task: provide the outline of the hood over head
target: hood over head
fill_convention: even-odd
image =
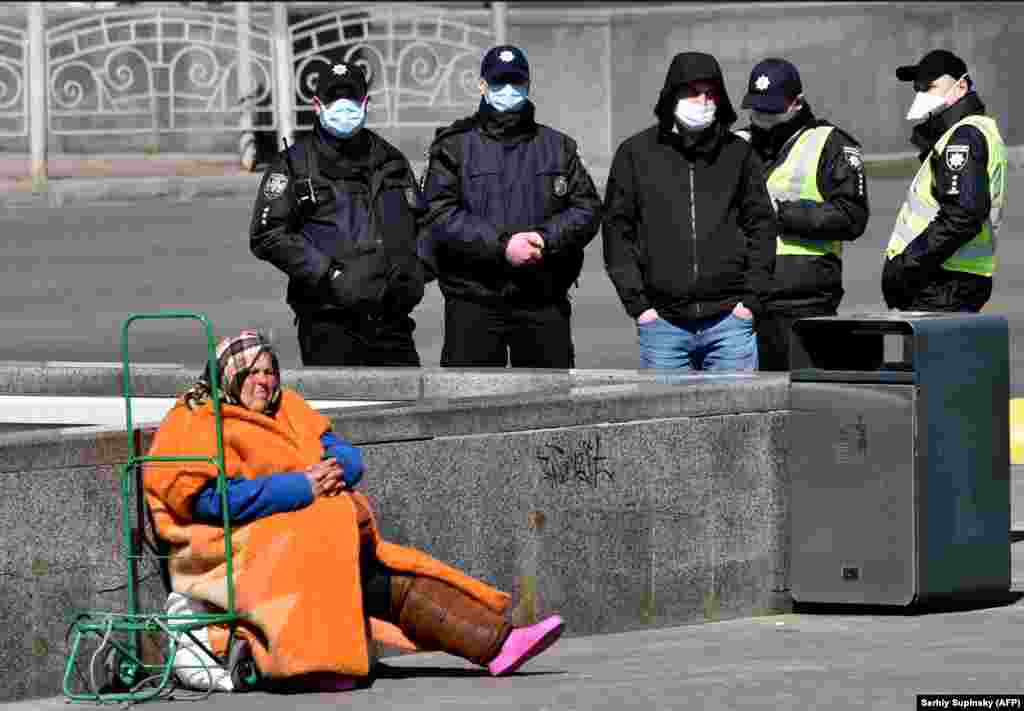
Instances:
[[[654,113],[663,129],[668,129],[674,124],[674,114],[679,91],[684,85],[696,81],[710,81],[719,84],[719,99],[717,103],[716,122],[727,128],[737,121],[737,115],[729,98],[720,65],[712,55],[699,52],[681,52],[674,57],[668,70]]]

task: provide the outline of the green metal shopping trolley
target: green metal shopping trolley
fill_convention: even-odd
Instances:
[[[126,411],[126,430],[129,441],[129,458],[119,469],[121,508],[121,539],[126,561],[126,611],[116,612],[92,610],[79,613],[69,628],[69,646],[63,680],[64,696],[71,701],[134,703],[168,695],[177,685],[175,673],[183,667],[175,658],[185,638],[204,652],[191,657],[209,675],[213,671],[203,659],[211,660],[229,673],[234,690],[245,691],[259,684],[259,673],[244,642],[234,634],[240,618],[236,610],[231,539],[232,527],[228,508],[221,411],[212,325],[205,314],[183,311],[132,314],[121,324],[122,388]],[[155,563],[160,569],[165,595],[170,592],[167,544],[160,540],[143,494],[143,467],[150,462],[205,462],[217,467],[217,490],[222,503],[227,582],[227,609],[185,614],[141,610],[139,572],[144,561]],[[142,452],[142,441],[134,426],[132,408],[133,388],[130,373],[128,339],[129,327],[135,322],[167,319],[197,319],[205,330],[206,358],[216,425],[216,456],[145,456]],[[196,634],[197,630],[216,623],[229,626],[228,658],[217,656]],[[158,641],[144,646],[144,638]],[[212,675],[206,692],[213,690]]]

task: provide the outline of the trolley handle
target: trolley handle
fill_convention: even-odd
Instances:
[[[213,327],[207,315],[199,312],[179,311],[139,313],[130,314],[123,324],[121,333],[122,367],[122,393],[126,403],[126,429],[131,439],[133,431],[133,423],[131,399],[134,395],[130,375],[128,336],[129,327],[137,321],[150,320],[190,319],[200,321],[205,331],[207,351],[207,372],[212,374],[216,372],[216,360]],[[216,377],[211,377],[210,387],[215,419],[217,439],[217,456],[220,471],[224,469],[223,433],[220,403],[219,384]],[[134,440],[128,450],[134,452]]]
[[[212,323],[205,313],[187,311],[164,311],[130,314],[122,324],[121,335],[122,370],[122,391],[126,404],[126,425],[129,442],[128,451],[132,453],[129,460],[131,464],[148,461],[207,461],[218,469],[217,486],[221,500],[225,538],[230,541],[231,531],[230,513],[227,496],[227,484],[219,382],[216,373],[216,351]],[[134,438],[131,400],[133,395],[130,374],[128,339],[129,326],[138,321],[149,320],[186,319],[197,320],[204,326],[207,353],[206,368],[210,376],[210,390],[216,430],[216,457],[142,457],[137,455],[137,444]],[[233,580],[233,546],[227,544],[225,552],[228,581]],[[229,584],[227,590],[228,614],[235,615],[234,586]],[[136,604],[133,599],[131,609],[136,610]],[[134,592],[130,589],[130,598]]]

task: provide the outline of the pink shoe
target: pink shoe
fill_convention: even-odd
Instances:
[[[492,676],[498,676],[512,674],[528,661],[547,649],[559,639],[565,628],[563,619],[558,615],[553,615],[538,623],[527,627],[513,629],[503,645],[501,651],[488,665],[488,669]]]

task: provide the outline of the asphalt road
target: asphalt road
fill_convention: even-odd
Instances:
[[[292,314],[284,302],[285,277],[269,264],[256,260],[249,251],[246,232],[252,203],[248,198],[221,198],[179,203],[160,201],[109,203],[64,208],[14,207],[0,218],[0,267],[4,275],[0,282],[0,360],[119,361],[120,324],[129,313],[167,309],[199,310],[210,315],[221,335],[254,325],[269,331],[277,342],[285,365],[300,365]],[[574,291],[574,337],[579,368],[634,368],[638,361],[635,328],[622,309],[603,269],[599,235],[589,248],[579,289]],[[907,181],[875,179],[869,186],[873,212],[866,235],[845,250],[846,312],[884,310],[879,285],[882,255]],[[1009,182],[1010,195],[999,247],[1002,264],[989,310],[1009,316],[1014,382],[1024,384],[1024,255],[1024,209],[1014,199],[1024,184],[1013,175]],[[198,363],[204,356],[197,328],[188,324],[145,323],[133,328],[131,356],[140,361]],[[417,322],[416,340],[424,366],[438,365],[442,338],[442,300],[435,283],[414,314]]]

